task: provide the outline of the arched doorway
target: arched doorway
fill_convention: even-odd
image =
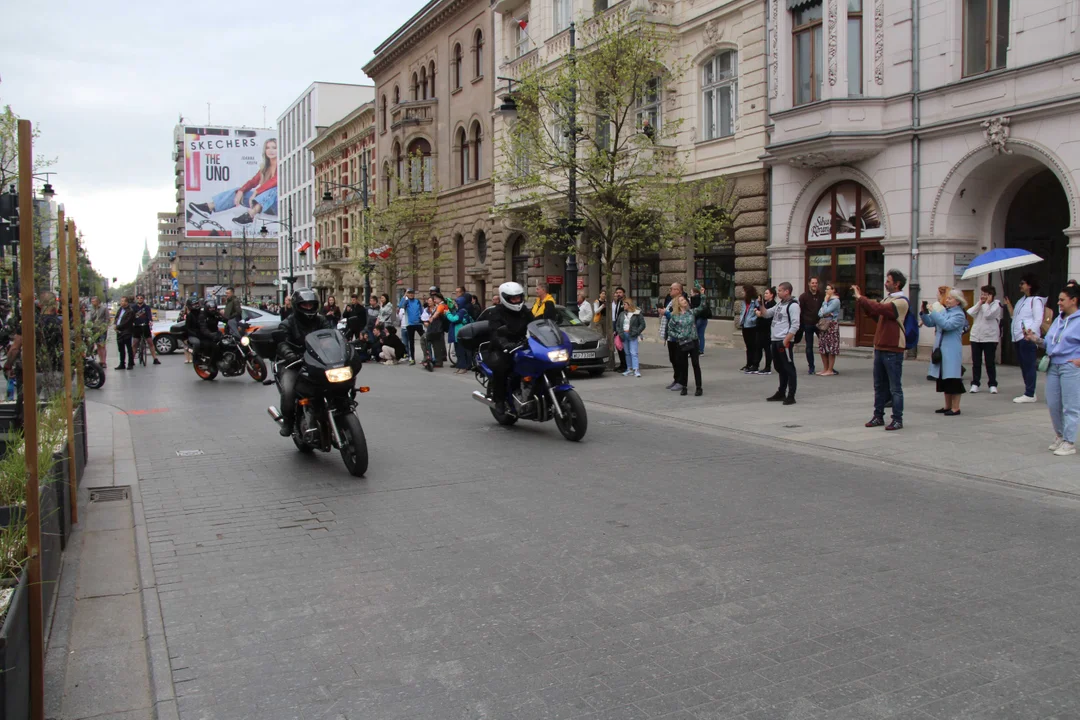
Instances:
[[[1035,253],[1045,260],[1041,263],[1004,273],[1005,293],[1015,301],[1019,292],[1018,288],[1021,276],[1032,272],[1039,280],[1039,295],[1052,299],[1047,305],[1053,307],[1058,293],[1068,280],[1068,240],[1063,231],[1069,227],[1071,219],[1067,194],[1056,176],[1051,170],[1042,170],[1029,179],[1018,191],[1009,208],[1005,226],[1004,243],[1005,247],[1020,248]],[[1009,338],[1010,327],[1007,323],[1003,328],[1002,359],[1005,363],[1015,363],[1015,353]],[[992,285],[1000,285],[1000,276],[991,278]]]
[[[857,284],[868,297],[881,298],[884,294],[884,250],[880,243],[885,234],[881,214],[872,193],[860,184],[850,181],[842,181],[828,189],[819,199],[809,219],[806,237],[806,279],[818,278],[821,285],[832,281],[841,300],[841,325],[854,326],[854,340],[856,346],[872,346],[876,323],[873,318],[865,317],[857,309],[851,287]]]

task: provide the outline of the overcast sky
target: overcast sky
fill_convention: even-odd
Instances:
[[[145,237],[153,253],[156,245],[156,213],[175,210],[174,162],[171,158],[173,128],[181,114],[190,122],[206,123],[208,102],[212,124],[262,126],[265,104],[267,124],[275,127],[277,115],[313,81],[371,84],[360,68],[371,58],[372,50],[422,6],[425,1],[323,0],[316,2],[269,0],[251,4],[204,0],[152,3],[136,0],[54,0],[45,3],[3,2],[4,37],[0,47],[0,105],[10,104],[18,115],[34,122],[42,133],[34,151],[57,159],[53,181],[58,197],[85,235],[92,264],[103,274],[123,282],[134,279]]]

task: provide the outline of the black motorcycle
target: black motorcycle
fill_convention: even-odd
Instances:
[[[369,390],[365,387],[356,388],[354,378],[362,366],[353,348],[336,329],[324,329],[308,334],[305,339],[305,350],[301,358],[291,362],[277,361],[273,364],[276,383],[280,392],[280,376],[287,368],[296,367],[299,371],[295,389],[296,402],[292,440],[300,452],[310,453],[316,450],[328,452],[337,447],[350,474],[359,478],[365,474],[368,464],[368,451],[363,428],[355,413],[357,392],[363,393]],[[267,411],[277,424],[282,422],[281,412],[272,405]]]
[[[106,376],[105,370],[102,366],[95,358],[97,351],[97,343],[91,343],[84,358],[83,377],[85,387],[89,389],[100,389],[105,384]]]
[[[263,382],[267,376],[267,370],[263,360],[251,345],[251,340],[247,333],[248,325],[241,323],[239,339],[225,331],[219,343],[216,363],[211,361],[210,354],[200,346],[193,351],[193,367],[197,375],[204,380],[214,380],[219,372],[225,377],[241,376],[246,372],[257,382]]]

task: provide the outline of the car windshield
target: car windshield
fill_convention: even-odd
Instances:
[[[564,327],[569,326],[581,326],[585,324],[580,321],[578,317],[571,312],[566,307],[560,306],[556,306],[556,309],[558,316],[556,320],[557,324]]]

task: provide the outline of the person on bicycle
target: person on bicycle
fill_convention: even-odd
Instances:
[[[136,348],[143,343],[149,346],[154,365],[160,365],[152,339],[152,309],[145,302],[144,295],[140,294],[136,296],[136,302],[132,309],[134,316],[134,322],[132,330],[132,336]],[[137,349],[136,355],[145,358]]]
[[[292,434],[295,417],[295,388],[299,372],[297,367],[286,367],[301,358],[305,345],[305,338],[308,334],[317,330],[334,328],[333,322],[319,312],[320,306],[319,298],[312,289],[298,289],[292,295],[292,313],[280,323],[273,333],[281,368],[279,372],[282,422],[279,433],[286,438]]]

